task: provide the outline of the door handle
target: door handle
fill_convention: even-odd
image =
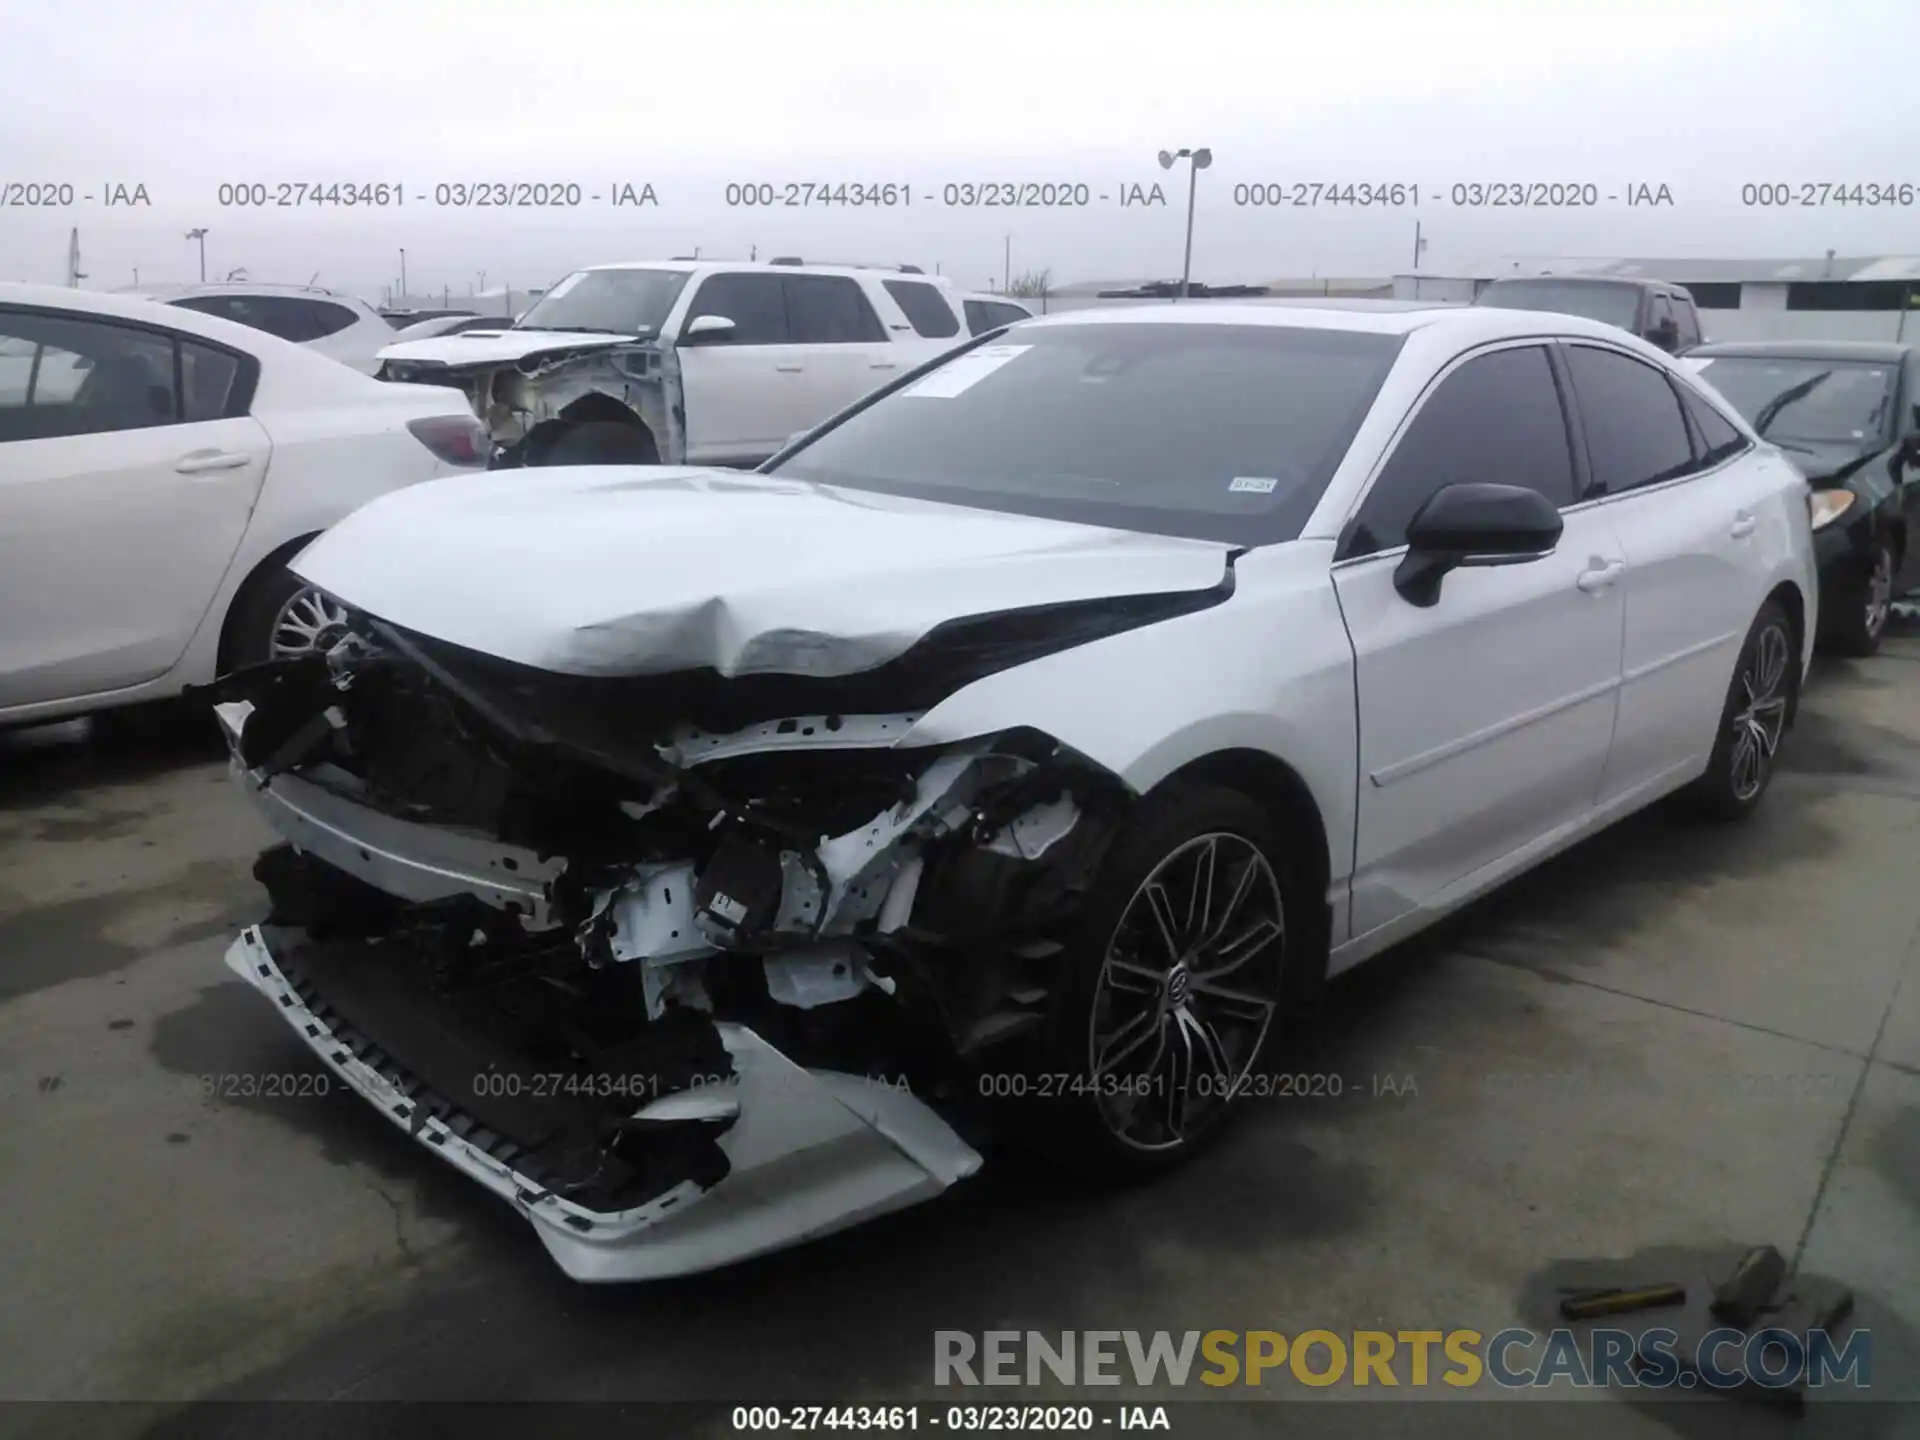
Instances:
[[[196,474],[223,471],[241,468],[251,463],[253,457],[247,453],[235,452],[202,451],[191,453],[181,458],[174,468],[178,474]]]
[[[1740,512],[1736,517],[1730,529],[1730,536],[1735,539],[1743,539],[1753,534],[1757,527],[1757,520],[1752,514],[1745,512]]]
[[[1624,561],[1613,561],[1591,566],[1578,576],[1576,582],[1577,587],[1585,593],[1596,594],[1610,587],[1624,569]]]
[[[802,373],[804,369],[804,365],[800,363],[793,363],[791,364],[776,364],[775,368],[777,372],[786,373]]]

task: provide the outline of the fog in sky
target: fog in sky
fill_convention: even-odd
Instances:
[[[1433,270],[1509,255],[1804,256],[1920,251],[1920,208],[1743,208],[1743,183],[1920,183],[1920,4],[1913,0],[1532,0],[1528,3],[1243,0],[1089,4],[1074,0],[757,3],[753,0],[405,0],[385,5],[316,0],[5,0],[0,19],[0,278],[61,281],[74,225],[90,287],[196,280],[199,254],[185,230],[205,226],[208,276],[319,283],[377,298],[405,264],[414,293],[541,285],[583,263],[685,254],[918,263],[972,287],[1042,267],[1058,282],[1179,274],[1188,173],[1157,166],[1159,149],[1210,146],[1216,160],[1199,178],[1193,265],[1197,280],[1388,274],[1411,267],[1417,220]],[[223,206],[220,185],[389,183],[406,196],[397,208]],[[893,207],[729,207],[727,185],[900,184],[913,200]],[[1235,205],[1236,185],[1409,184],[1420,203],[1382,208]],[[1450,204],[1454,184],[1594,184],[1598,208],[1494,210]],[[476,209],[434,204],[440,187],[498,181],[579,184],[579,207]],[[1086,184],[1086,207],[993,209],[944,204],[948,186],[1012,181]],[[70,208],[21,207],[22,186],[73,185]],[[1630,186],[1669,187],[1671,205],[1628,207]],[[145,186],[147,206],[104,205],[112,186]],[[1121,196],[1158,183],[1166,204],[1122,206]],[[658,204],[615,208],[621,184]]]

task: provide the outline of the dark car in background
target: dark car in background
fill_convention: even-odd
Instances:
[[[1894,600],[1920,583],[1913,539],[1920,513],[1920,347],[1893,343],[1779,341],[1711,343],[1688,355],[1688,366],[1732,403],[1764,438],[1783,449],[1808,478],[1821,583],[1820,626],[1822,642],[1837,652],[1863,656],[1877,650]]]
[[[1495,279],[1480,292],[1473,304],[1500,308],[1573,314],[1618,326],[1672,354],[1685,354],[1701,343],[1703,338],[1697,307],[1688,289],[1665,281],[1566,276]]]

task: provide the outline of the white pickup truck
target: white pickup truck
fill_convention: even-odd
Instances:
[[[977,335],[983,317],[1007,324],[1029,313],[1009,301],[989,317],[943,280],[912,271],[779,263],[648,261],[590,267],[562,278],[513,325],[390,345],[380,352],[381,379],[452,385],[464,391],[494,439],[497,466],[619,463],[754,466],[861,396]]]

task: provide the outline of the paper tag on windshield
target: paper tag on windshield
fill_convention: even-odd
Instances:
[[[1230,492],[1243,493],[1270,494],[1276,489],[1278,482],[1275,477],[1239,476],[1232,479],[1228,488]]]
[[[954,398],[1030,349],[1029,345],[991,345],[966,354],[952,361],[900,393],[904,396],[923,398]]]

